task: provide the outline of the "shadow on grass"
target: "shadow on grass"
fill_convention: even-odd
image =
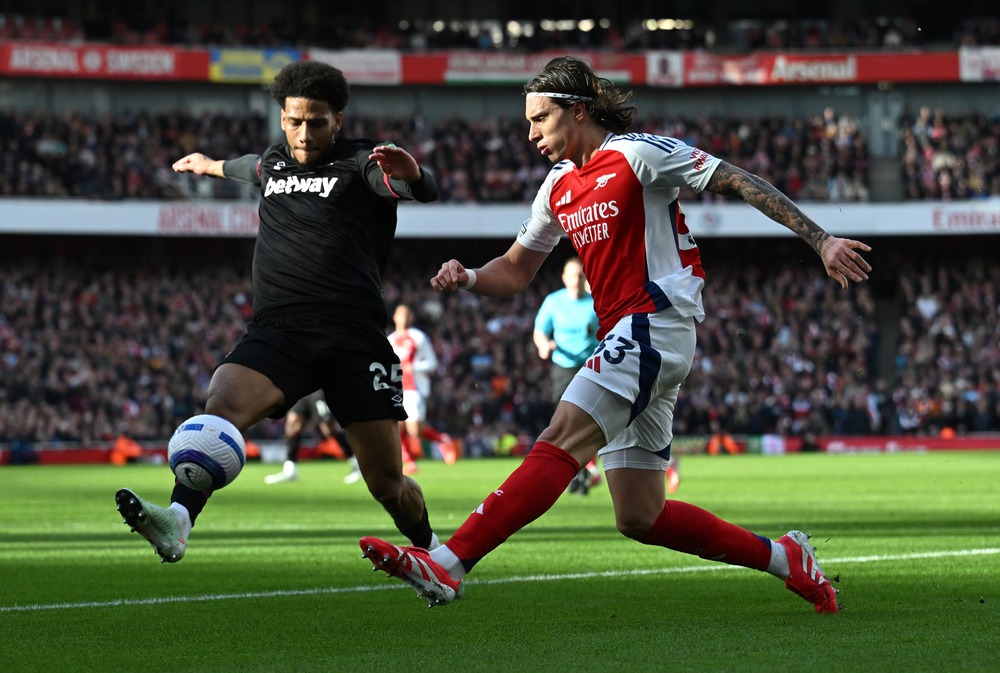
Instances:
[[[793,528],[798,526],[820,539],[867,536],[881,538],[940,537],[957,537],[992,534],[997,532],[997,521],[990,516],[965,517],[952,519],[939,517],[932,522],[913,518],[895,518],[852,522],[848,521],[813,520],[806,522],[786,520],[783,526]],[[306,544],[321,540],[348,540],[354,542],[367,535],[381,536],[392,541],[401,540],[401,534],[393,528],[374,526],[352,528],[319,526],[292,529],[262,526],[229,531],[220,525],[205,524],[195,530],[199,542],[218,541],[252,541],[254,545]],[[546,525],[544,518],[515,534],[520,539],[576,540],[621,539],[612,519],[605,525]],[[0,533],[0,544],[106,544],[129,538],[129,531],[124,528],[116,533],[96,532],[32,532]],[[786,529],[773,522],[739,522],[743,527],[763,535],[784,533]],[[445,540],[455,524],[449,527],[438,527],[438,531]]]

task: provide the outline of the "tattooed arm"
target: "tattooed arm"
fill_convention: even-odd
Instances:
[[[812,220],[794,203],[774,186],[758,176],[726,162],[721,161],[704,189],[710,192],[739,198],[798,235],[819,254],[824,264],[827,274],[847,290],[849,281],[860,282],[867,280],[871,267],[857,251],[870,251],[871,247],[861,242],[832,236]]]

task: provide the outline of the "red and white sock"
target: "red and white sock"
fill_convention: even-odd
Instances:
[[[770,561],[767,568],[767,572],[782,580],[786,580],[790,574],[789,560],[786,548],[781,544],[772,541],[771,547],[772,553]]]
[[[566,489],[572,479],[580,471],[580,465],[569,453],[549,443],[540,441],[535,443],[521,464],[500,487],[491,493],[443,546],[433,551],[431,557],[446,568],[455,566],[454,560],[460,560],[465,571],[469,570],[483,557],[496,548],[513,534],[545,513]]]

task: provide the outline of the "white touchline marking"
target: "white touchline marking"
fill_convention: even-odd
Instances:
[[[311,589],[285,590],[155,598],[44,604],[0,606],[0,613],[44,611],[49,610],[154,605],[176,603],[268,598],[332,594],[342,594],[410,588],[406,585],[396,583],[375,586],[333,587],[320,587]],[[706,564],[702,565],[655,569],[645,569],[535,575],[469,581],[469,585],[491,585],[593,578],[608,578],[721,571],[726,570],[745,569],[740,566],[721,564]],[[977,549],[886,555],[876,555],[822,559],[822,564],[865,563],[1000,554],[1000,548]]]
[[[141,599],[124,599],[75,603],[40,604],[20,606],[0,606],[0,613],[85,608],[152,605],[191,602],[200,602],[256,598],[268,598],[326,594],[349,593],[404,588],[403,585],[392,584],[380,586],[334,587],[323,587],[299,590],[282,590],[225,594],[207,594],[196,596],[165,597]]]

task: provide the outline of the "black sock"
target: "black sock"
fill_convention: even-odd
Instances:
[[[294,462],[297,462],[298,455],[301,444],[301,434],[296,434],[287,438],[287,460]]]
[[[345,455],[345,458],[349,459],[353,457],[354,453],[346,434],[346,432],[335,433],[335,437],[342,449]]]
[[[406,530],[399,528],[400,532],[411,541],[414,546],[420,547],[426,549],[431,543],[433,532],[429,523],[429,519],[428,512],[425,505],[420,521],[411,528]]]
[[[196,490],[176,482],[170,499],[171,503],[176,502],[182,505],[188,510],[191,522],[193,526],[196,519],[207,503],[210,493]]]

